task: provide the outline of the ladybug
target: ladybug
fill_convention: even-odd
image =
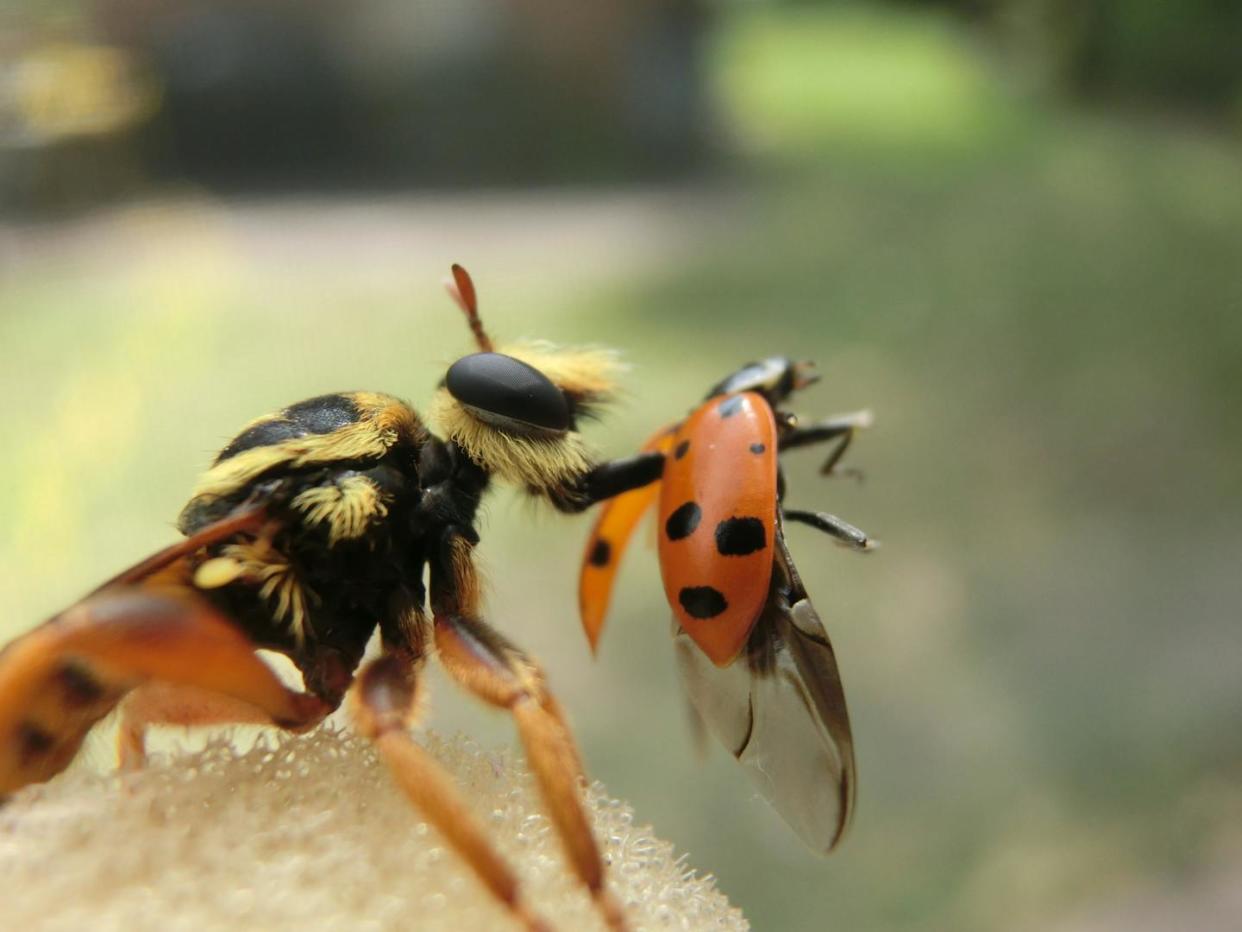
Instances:
[[[119,705],[121,765],[141,766],[150,724],[262,723],[297,732],[311,729],[348,699],[358,730],[373,740],[403,792],[466,861],[493,896],[527,929],[547,929],[530,909],[514,875],[441,767],[410,736],[424,690],[423,672],[432,655],[472,694],[512,716],[570,865],[613,930],[627,927],[581,802],[582,767],[575,742],[537,662],[485,621],[474,558],[479,503],[496,482],[511,484],[569,514],[655,480],[664,468],[658,451],[601,464],[578,433],[579,422],[612,393],[615,362],[607,352],[525,344],[496,351],[480,320],[473,281],[455,265],[449,291],[464,312],[479,349],[450,365],[429,408],[429,426],[407,402],[379,392],[339,392],[308,399],[254,420],[226,445],[203,475],[177,520],[184,539],[140,562],[0,651],[0,796],[48,779],[67,767],[92,727]],[[302,674],[303,689],[289,689],[255,653],[258,648],[286,654]],[[364,663],[364,650],[378,630],[381,654]]]
[[[857,432],[873,422],[866,410],[803,426],[780,406],[794,393],[817,380],[808,364],[775,357],[746,365],[713,387],[686,419],[653,435],[643,450],[666,457],[660,481],[614,497],[602,506],[587,543],[579,584],[580,615],[592,650],[598,646],[621,554],[646,510],[657,504],[658,554],[664,589],[673,617],[673,638],[681,677],[697,719],[744,765],[762,795],[809,846],[826,854],[840,842],[855,807],[856,771],[851,728],[835,654],[787,548],[783,527],[788,520],[810,524],[850,549],[866,553],[877,545],[864,532],[831,514],[785,508],[780,454],[824,441],[834,444],[821,472],[827,476],[845,473],[838,465]]]

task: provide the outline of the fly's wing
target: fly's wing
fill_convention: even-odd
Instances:
[[[776,566],[769,599],[751,635],[746,654],[727,667],[717,667],[679,627],[674,636],[680,670],[694,706],[716,738],[742,763],[758,790],[807,845],[826,855],[841,840],[854,808],[856,777],[853,743],[841,681],[833,649],[778,532]]]
[[[92,595],[117,586],[134,585],[152,581],[162,573],[172,570],[188,556],[205,547],[226,539],[238,533],[257,531],[267,519],[267,508],[261,503],[250,503],[235,509],[225,517],[204,527],[180,541],[158,552],[121,572],[93,590]]]
[[[315,720],[327,711],[320,699],[289,691],[254,652],[254,645],[232,620],[195,595],[190,557],[198,549],[241,532],[257,530],[265,520],[262,506],[242,509],[123,572],[99,590],[0,649],[0,797],[30,783],[48,779],[69,764],[89,730],[133,688],[150,680],[198,688],[242,701],[267,714],[274,722],[299,724]]]

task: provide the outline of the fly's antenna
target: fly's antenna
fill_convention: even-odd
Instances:
[[[446,290],[466,315],[467,320],[480,351],[485,352],[493,352],[493,344],[483,327],[478,311],[477,297],[474,285],[468,272],[460,264],[453,264],[451,268],[452,278],[443,280]]]

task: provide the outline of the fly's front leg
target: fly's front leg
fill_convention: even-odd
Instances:
[[[451,675],[479,698],[512,714],[555,829],[562,840],[570,865],[591,894],[611,930],[624,930],[627,926],[619,904],[607,889],[603,864],[581,797],[583,770],[579,754],[559,706],[546,687],[542,671],[531,658],[480,619],[479,584],[472,557],[474,539],[469,528],[446,527],[439,552],[431,567],[431,602],[434,618],[434,635],[438,657]]]
[[[546,932],[547,926],[530,910],[521,893],[517,877],[492,846],[479,819],[473,813],[442,766],[410,737],[409,730],[416,721],[422,688],[419,675],[422,657],[412,664],[409,658],[392,651],[370,663],[360,674],[351,693],[352,712],[361,732],[374,742],[403,792],[420,812],[440,832],[495,897],[531,932]]]
[[[548,490],[549,499],[555,507],[566,513],[578,513],[600,502],[655,482],[661,478],[664,466],[664,454],[658,451],[650,450],[635,455],[606,462],[595,467],[572,484],[560,489]]]
[[[836,441],[820,471],[821,475],[836,476],[849,475],[861,479],[862,471],[855,469],[837,469],[838,464],[845,454],[857,432],[872,426],[874,419],[870,409],[847,414],[834,416],[804,427],[797,426],[791,427],[782,434],[779,442],[780,452],[831,441]]]
[[[583,772],[578,752],[559,706],[547,689],[541,669],[526,655],[482,620],[454,615],[436,615],[435,634],[439,658],[453,678],[488,703],[512,714],[554,826],[562,841],[571,866],[592,895],[610,928],[619,931],[627,927],[620,905],[606,887],[603,862],[581,799]]]

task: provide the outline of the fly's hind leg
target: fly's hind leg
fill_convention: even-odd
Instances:
[[[621,931],[627,926],[619,904],[607,889],[602,859],[581,799],[581,789],[584,779],[581,761],[560,707],[546,688],[543,673],[531,659],[482,620],[446,614],[435,616],[435,635],[439,658],[452,676],[485,701],[512,714],[553,823],[561,839],[572,868],[591,893],[610,928]]]
[[[180,682],[153,680],[132,689],[120,704],[120,726],[117,738],[118,756],[122,770],[138,770],[144,765],[146,757],[146,734],[152,725],[198,726],[203,725],[271,725],[273,720],[264,709],[245,700],[213,690]],[[307,691],[319,699],[318,712],[299,720],[276,722],[285,730],[295,733],[309,730],[339,706],[352,680],[352,671],[357,662],[328,648],[321,647],[316,651],[312,664],[301,667]]]
[[[861,479],[863,474],[859,469],[837,469],[857,432],[872,426],[874,419],[870,409],[831,417],[810,425],[792,427],[780,437],[780,452],[825,442],[836,441],[820,470],[822,476],[850,476]]]
[[[129,771],[141,769],[146,762],[146,737],[148,729],[154,725],[212,725],[271,724],[271,718],[261,709],[243,701],[200,688],[153,681],[133,689],[121,703],[120,726],[117,737],[117,748],[121,769]]]
[[[191,596],[121,587],[97,593],[14,642],[0,653],[0,795],[50,778],[70,764],[90,728],[134,688],[154,680],[191,687],[235,700],[270,722],[293,730],[311,726],[330,710],[319,698],[287,689],[254,652],[253,644],[230,622],[204,602]]]
[[[431,822],[500,902],[531,932],[546,932],[546,927],[524,902],[516,875],[495,851],[482,826],[440,764],[410,737],[408,729],[415,723],[422,686],[419,677],[421,663],[392,651],[371,662],[360,674],[350,695],[352,712],[361,732],[374,742],[403,792],[426,819]]]

